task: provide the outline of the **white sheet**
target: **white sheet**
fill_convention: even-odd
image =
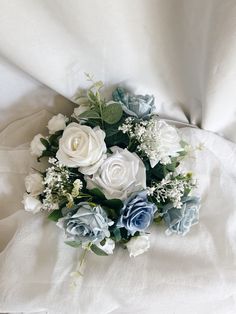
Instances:
[[[89,255],[86,265],[85,275],[76,291],[72,292],[68,287],[70,282],[69,273],[75,268],[80,252],[64,245],[62,235],[53,223],[44,220],[43,215],[32,216],[22,210],[21,198],[24,190],[23,179],[32,164],[27,145],[34,134],[45,131],[44,126],[52,113],[71,111],[73,106],[67,99],[71,99],[77,88],[85,85],[83,72],[89,72],[111,86],[121,83],[140,93],[152,93],[156,96],[157,107],[162,116],[183,122],[197,124],[206,130],[211,130],[235,142],[236,98],[236,0],[120,0],[115,1],[103,0],[70,0],[64,1],[0,0],[0,236],[0,312],[30,312],[43,311],[52,314],[142,314],[147,313],[173,314],[235,314],[236,266],[236,165],[236,145],[208,131],[185,128],[182,133],[194,144],[199,141],[205,144],[205,150],[196,154],[196,159],[190,160],[190,166],[199,177],[199,192],[202,197],[200,224],[194,227],[186,238],[166,237],[161,229],[152,230],[152,247],[147,254],[131,260],[122,249],[107,259]]]

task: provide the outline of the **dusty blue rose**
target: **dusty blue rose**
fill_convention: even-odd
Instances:
[[[154,105],[154,96],[146,95],[145,96],[141,95],[133,95],[128,92],[124,88],[118,87],[113,93],[113,100],[121,103],[123,111],[129,115],[133,116],[137,118],[144,118],[150,114],[152,113]]]
[[[90,242],[95,243],[101,242],[104,238],[111,236],[108,227],[114,223],[108,218],[106,213],[102,207],[98,205],[93,208],[88,202],[82,202],[77,205],[77,212],[68,212],[65,217],[59,219],[57,225],[64,230],[67,238],[74,241],[85,244]]]
[[[181,235],[186,235],[190,230],[191,226],[197,223],[198,223],[199,218],[199,214],[200,200],[198,197],[187,197],[182,200],[183,204],[183,205],[180,209],[176,208],[173,207],[173,204],[169,204],[163,207],[163,217],[164,221],[168,228],[167,230],[167,234],[175,233]]]
[[[116,227],[125,227],[128,231],[132,235],[136,232],[141,232],[146,230],[152,222],[154,214],[157,210],[156,206],[152,203],[148,201],[147,195],[146,191],[136,193],[132,194],[124,203],[124,205],[120,213],[120,217]]]

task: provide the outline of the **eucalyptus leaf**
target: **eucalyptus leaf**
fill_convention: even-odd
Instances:
[[[122,241],[121,240],[122,238],[121,233],[119,228],[116,228],[112,231],[116,242]]]
[[[66,244],[74,248],[77,248],[81,246],[81,242],[71,241],[65,241],[65,245]]]
[[[94,109],[90,110],[84,112],[79,115],[79,118],[84,119],[82,118],[87,119],[101,119],[101,118],[98,112]]]
[[[103,256],[107,256],[108,254],[101,249],[99,248],[94,244],[93,243],[90,247],[90,248],[96,255]]]
[[[104,121],[109,124],[114,124],[116,123],[122,118],[123,112],[122,108],[120,104],[115,102],[110,103],[110,104],[103,108],[103,112],[102,116]]]

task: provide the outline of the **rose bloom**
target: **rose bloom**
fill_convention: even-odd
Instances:
[[[127,149],[122,149],[115,146],[110,149],[114,153],[108,157],[103,163],[95,174],[91,177],[85,177],[87,184],[87,189],[99,188],[103,192],[107,199],[112,199],[117,198],[123,200],[125,200],[131,193],[142,190],[146,188],[146,170],[144,165],[142,161],[137,154],[129,152]]]
[[[65,116],[59,113],[59,114],[54,116],[49,120],[48,125],[49,133],[52,134],[53,134],[58,131],[63,130],[66,128],[66,123],[68,120],[69,119]]]
[[[93,130],[91,127],[74,123],[70,123],[66,128],[59,142],[59,149],[56,156],[60,162],[66,166],[74,168],[78,167],[81,173],[89,175],[95,173],[98,168],[106,157],[105,153],[106,151],[106,145],[104,141],[105,137],[105,132],[100,129],[100,127],[95,127]]]
[[[30,150],[31,154],[36,156],[39,157],[41,156],[43,151],[46,149],[44,145],[42,144],[40,139],[42,138],[46,139],[45,138],[43,135],[39,134],[37,134],[33,139],[31,142],[30,146]]]
[[[25,192],[23,199],[22,203],[23,203],[25,210],[26,211],[30,212],[34,214],[40,212],[40,211],[42,208],[42,204],[40,200],[36,197],[33,196],[26,193]]]
[[[135,257],[145,252],[150,248],[150,244],[149,235],[145,234],[146,235],[141,235],[136,237],[132,237],[130,240],[126,245],[127,248],[131,257]]]
[[[110,236],[109,226],[113,225],[113,221],[108,218],[106,213],[100,205],[92,206],[87,202],[82,202],[77,205],[77,211],[73,213],[69,212],[65,217],[58,219],[57,226],[60,228],[64,229],[67,239],[75,241],[82,244],[95,243],[99,244],[105,238]]]
[[[25,179],[25,183],[26,191],[32,195],[32,196],[36,196],[42,193],[43,191],[43,176],[39,173],[30,173]]]

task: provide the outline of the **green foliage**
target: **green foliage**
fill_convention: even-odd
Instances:
[[[121,105],[118,103],[112,102],[114,103],[106,104],[108,105],[104,107],[102,113],[102,117],[105,122],[112,125],[116,123],[122,118],[123,112]]]
[[[95,188],[90,190],[89,189],[89,193],[93,196],[100,200],[106,200],[105,196],[101,190],[97,188]]]
[[[91,110],[89,110],[84,112],[79,115],[79,116],[82,120],[83,118],[88,119],[96,119],[94,120],[99,119],[100,121],[101,117],[100,115],[99,112],[96,111],[98,110],[93,109]]]
[[[62,212],[61,214],[61,210],[57,209],[59,210],[55,210],[48,215],[48,219],[56,222],[61,218],[63,217]]]
[[[40,138],[41,143],[45,146],[46,149],[49,149],[50,145],[46,139],[42,138]]]
[[[94,244],[93,243],[90,247],[90,248],[96,255],[103,256],[107,256],[108,254],[101,249],[99,248]]]
[[[71,241],[65,241],[65,245],[66,244],[74,248],[77,248],[81,246],[81,242]]]
[[[123,202],[119,199],[111,199],[103,201],[103,204],[117,210],[120,210],[123,206]]]
[[[123,239],[122,238],[121,234],[120,229],[115,227],[112,231],[113,238],[115,242],[119,242]]]

